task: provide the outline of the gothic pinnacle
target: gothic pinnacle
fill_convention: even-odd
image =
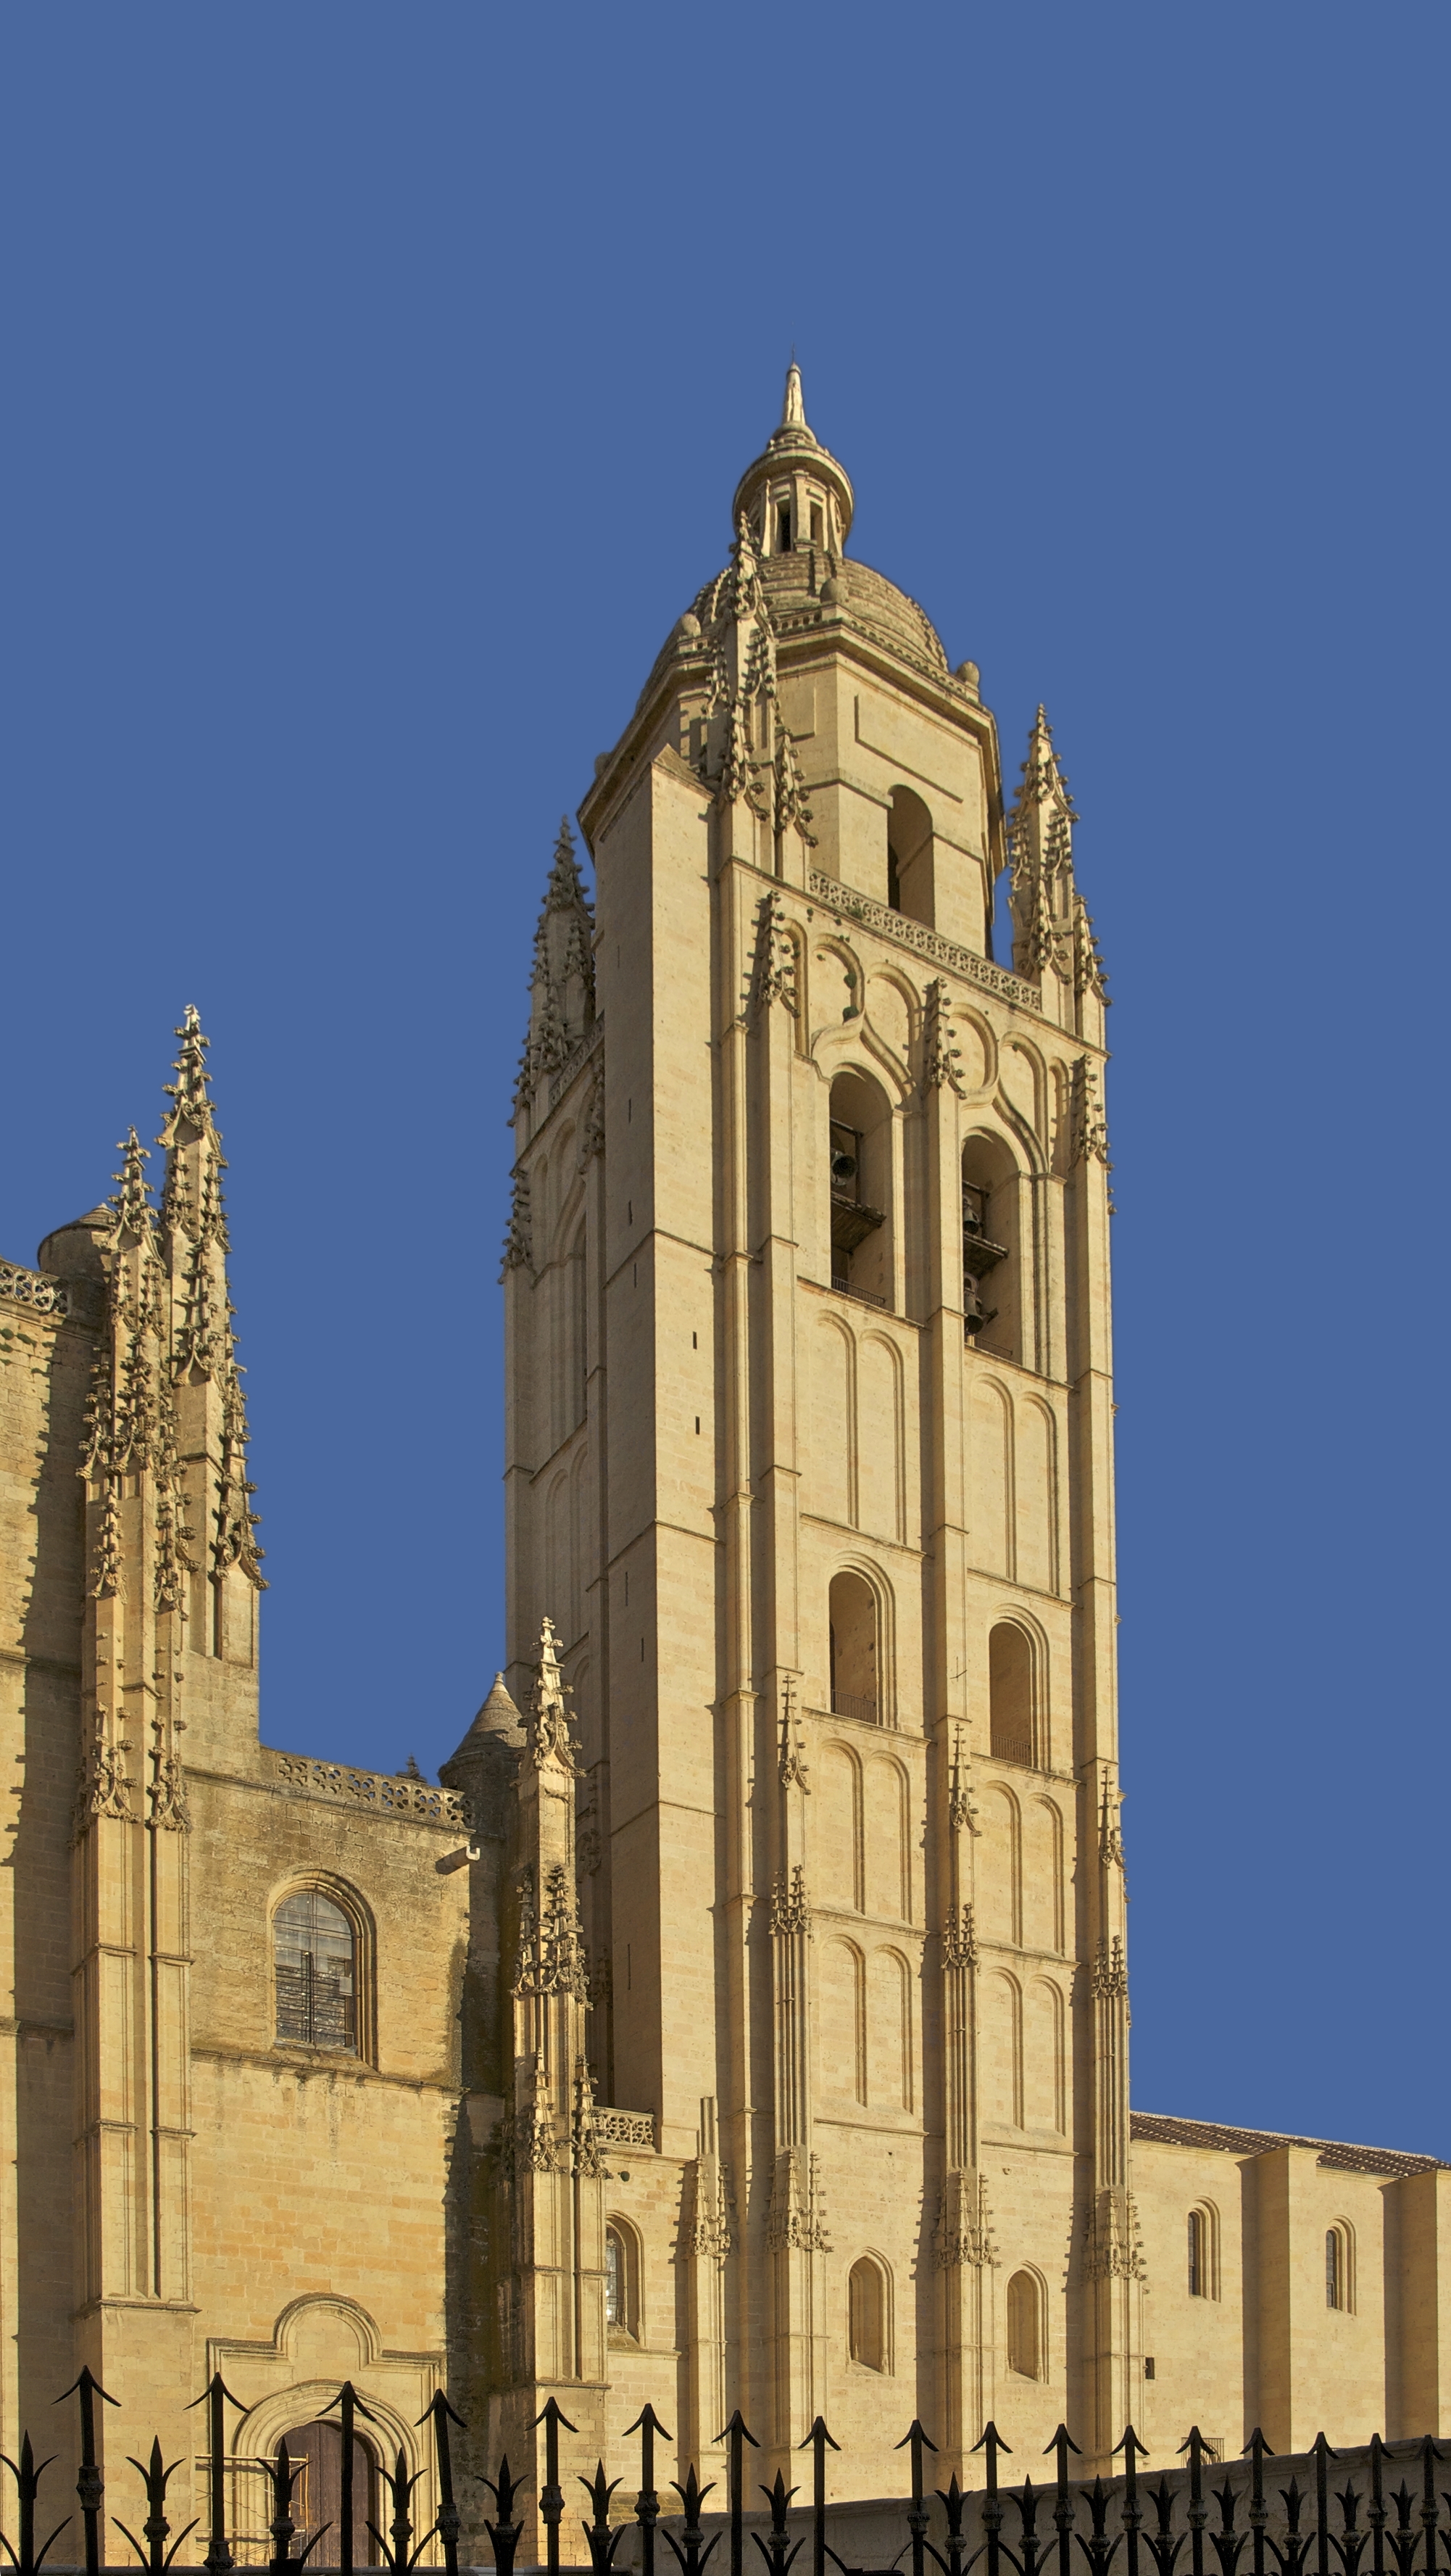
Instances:
[[[151,1234],[153,1219],[144,1164],[149,1158],[149,1150],[141,1146],[136,1128],[132,1125],[125,1140],[117,1145],[123,1156],[122,1170],[114,1176],[119,1186],[118,1195],[110,1202],[117,1212],[117,1231],[143,1236]]]
[[[174,1031],[181,1045],[175,1066],[177,1081],[162,1087],[176,1105],[167,1124],[173,1124],[178,1116],[186,1116],[199,1126],[210,1123],[212,1108],[207,1089],[206,1052],[210,1043],[202,1030],[196,1005],[186,1005],[182,1024]]]
[[[579,907],[588,912],[588,906],[575,852],[574,838],[567,814],[561,818],[546,895],[545,911],[564,911]]]

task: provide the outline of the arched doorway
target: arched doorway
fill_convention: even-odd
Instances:
[[[326,2525],[326,2537],[311,2554],[313,2562],[322,2567],[337,2565],[342,2495],[342,2445],[340,2424],[333,2419],[316,2419],[289,2429],[283,2437],[292,2465],[303,2470],[294,2485],[291,2512],[299,2537],[293,2544],[294,2553]],[[382,2526],[376,2458],[366,2441],[355,2431],[353,2489],[354,2559],[356,2566],[380,2566],[381,2552],[369,2524]]]

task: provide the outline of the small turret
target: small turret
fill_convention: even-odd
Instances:
[[[737,524],[744,518],[763,557],[811,546],[830,558],[844,551],[854,512],[854,495],[849,476],[812,433],[805,418],[801,371],[793,359],[787,373],[781,421],[763,453],[748,467],[737,488],[731,513]]]

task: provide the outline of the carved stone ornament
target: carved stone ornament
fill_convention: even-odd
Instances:
[[[929,982],[926,993],[922,1085],[924,1093],[943,1087],[949,1088],[959,1097],[965,1097],[965,1088],[959,1068],[961,1051],[953,1041],[950,996],[944,979],[938,976]]]
[[[957,1916],[949,1916],[943,1934],[943,1962],[945,1968],[952,1969],[975,1966],[979,1955],[976,1941],[973,1906],[964,1901]]]
[[[1108,2189],[1098,2195],[1097,2205],[1086,2213],[1085,2268],[1090,2279],[1118,2277],[1137,2281],[1146,2278],[1135,2200],[1132,2192]]]
[[[1092,1987],[1095,1995],[1112,1998],[1125,1997],[1128,1989],[1127,1973],[1122,1936],[1114,1935],[1111,1943],[1101,1939],[1092,1974]]]
[[[538,1770],[553,1761],[572,1773],[577,1768],[566,1703],[570,1687],[563,1681],[558,1664],[557,1640],[552,1621],[546,1616],[541,1623],[540,1650],[528,1727],[530,1757]]]
[[[510,1270],[523,1266],[532,1267],[532,1255],[529,1182],[527,1173],[518,1170],[514,1176],[511,1216],[503,1245],[500,1278],[502,1282]]]
[[[780,894],[773,889],[762,897],[758,911],[756,947],[751,982],[751,1015],[767,1010],[778,999],[795,1016],[799,1011],[796,944],[787,925],[784,905]]]
[[[794,2146],[782,2150],[776,2157],[767,2222],[767,2241],[770,2251],[830,2252],[831,2248],[825,2229],[824,2206],[817,2155]]]
[[[791,1872],[789,1884],[784,1877],[778,1879],[772,1893],[770,1917],[770,1929],[773,1935],[786,1936],[809,1933],[810,1917],[804,1886],[803,1868],[798,1863]]]
[[[1125,1852],[1119,1822],[1118,1803],[1111,1790],[1108,1776],[1105,1772],[1100,1813],[1099,1850],[1101,1863],[1118,1867],[1122,1872],[1125,1867]]]
[[[185,1832],[192,1830],[182,1760],[174,1751],[158,1752],[153,1757],[154,1776],[148,1792],[150,1808],[149,1822],[154,1828]]]
[[[130,1747],[123,1742],[111,1742],[99,1731],[82,1758],[74,1816],[73,1839],[81,1840],[97,1816],[130,1822],[134,1820],[129,1779],[124,1758]],[[104,1718],[98,1714],[98,1727],[104,1724]]]
[[[934,2247],[936,2264],[941,2270],[960,2267],[995,2268],[1000,2256],[992,2235],[985,2175],[959,2170],[944,2177]]]
[[[949,1779],[948,1810],[953,1828],[958,1831],[966,1830],[977,1836],[981,1832],[976,1818],[979,1812],[971,1793],[970,1777],[964,1756],[962,1730],[955,1727]]]
[[[782,1684],[782,1707],[781,1730],[778,1757],[778,1776],[782,1787],[799,1786],[808,1795],[807,1768],[803,1758],[803,1743],[796,1720],[794,1677],[786,1676]]]
[[[731,2250],[732,2238],[729,2220],[729,2188],[726,2170],[715,2157],[700,2156],[695,2160],[691,2198],[691,2213],[688,2226],[682,2230],[682,2251],[688,2256],[723,2263]]]
[[[572,2147],[573,2164],[575,2173],[584,2179],[599,2179],[603,2173],[591,2079],[587,2063],[581,2058],[576,2062]]]
[[[1070,1167],[1089,1157],[1095,1157],[1111,1170],[1107,1130],[1097,1067],[1085,1056],[1075,1060],[1072,1073]]]
[[[707,637],[713,659],[700,766],[722,809],[742,799],[777,838],[794,827],[808,847],[815,846],[811,813],[795,744],[782,716],[777,686],[775,633],[761,579],[758,553],[745,516],[739,518],[730,567],[712,589],[706,608]]]
[[[568,1872],[561,1862],[548,1870],[542,1907],[537,1905],[533,1865],[526,1865],[520,1876],[521,1893],[519,1947],[513,1990],[516,1996],[571,1994],[587,2005],[591,2001],[587,1957],[582,1922]]]

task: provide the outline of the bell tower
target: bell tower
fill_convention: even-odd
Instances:
[[[609,2438],[673,2385],[680,2455],[705,2465],[734,2406],[760,2438],[766,2479],[824,2413],[859,2493],[893,2491],[892,2445],[916,2413],[960,2472],[988,2416],[1026,2453],[1066,2418],[1107,2451],[1132,2407],[1141,2265],[1128,2183],[1124,1903],[1117,1772],[1104,979],[1073,865],[1073,805],[1041,709],[1010,812],[975,665],[952,668],[923,610],[850,553],[852,483],[809,427],[794,365],[779,428],[737,486],[731,559],[676,622],[579,813],[595,874],[593,912],[565,829],[540,920],[507,1248],[510,1690],[527,1706],[542,1619],[553,1619],[576,1722],[575,1861],[591,2003],[584,2042],[598,2094],[610,2307],[603,2356]],[[999,885],[1011,868],[1011,963]]]

